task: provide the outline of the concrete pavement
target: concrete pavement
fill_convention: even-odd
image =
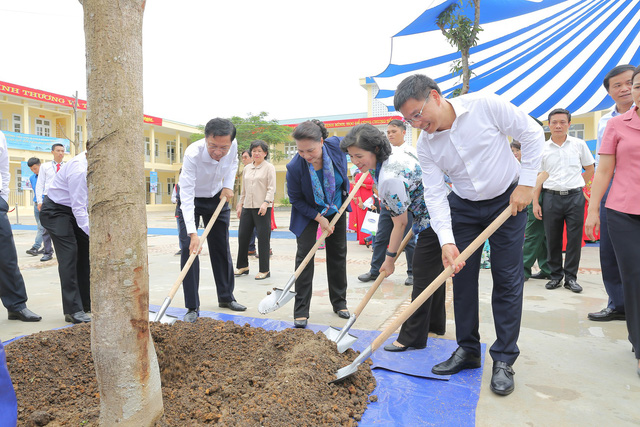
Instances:
[[[532,280],[525,282],[524,312],[519,343],[521,354],[514,367],[516,384],[514,394],[501,398],[490,391],[491,359],[487,356],[475,423],[480,426],[519,425],[640,425],[640,382],[624,322],[590,322],[586,317],[588,312],[601,310],[607,303],[600,272],[597,247],[585,247],[583,251],[578,281],[585,289],[580,295],[563,288],[550,291],[543,288],[546,281]],[[24,252],[32,246],[35,230],[14,230],[20,268],[26,282],[30,309],[43,316],[42,322],[28,323],[7,320],[6,315],[0,315],[0,339],[6,340],[13,337],[64,326],[56,261],[42,262]],[[242,315],[262,317],[257,310],[258,303],[272,287],[284,285],[294,271],[295,238],[272,238],[271,278],[261,281],[253,280],[258,271],[258,259],[250,258],[250,274],[236,279],[235,298],[249,309]],[[358,329],[382,330],[408,303],[410,288],[404,286],[406,264],[401,256],[394,275],[385,281],[356,323]],[[160,305],[179,272],[179,257],[174,255],[178,248],[176,235],[149,235],[150,303]],[[317,253],[310,322],[341,327],[345,322],[334,314],[328,300],[324,250]],[[350,241],[348,245],[348,305],[353,310],[372,282],[360,283],[356,277],[369,269],[371,250]],[[488,269],[480,272],[480,332],[482,341],[489,347],[495,338],[491,308],[491,274]],[[200,294],[203,310],[232,312],[218,308],[209,261],[205,258],[201,263],[201,277]],[[172,210],[148,213],[148,228],[174,229],[176,225]],[[455,340],[451,288],[449,283],[447,291],[448,330],[444,338]],[[274,319],[292,321],[293,303],[267,316]],[[290,211],[278,209],[275,220],[282,230],[287,230]],[[184,307],[182,294],[179,290],[171,307]],[[34,218],[21,213],[20,224],[34,225]],[[237,238],[230,241],[232,253],[237,252]],[[231,230],[237,229],[238,221],[232,218]],[[9,215],[10,220],[15,224],[15,216]]]

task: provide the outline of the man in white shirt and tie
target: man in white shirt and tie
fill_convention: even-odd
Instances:
[[[228,199],[207,236],[208,246],[217,293],[219,307],[226,308],[236,311],[245,311],[246,307],[236,302],[233,293],[235,283],[232,259],[229,244],[230,209],[227,202],[233,197],[233,188],[238,165],[236,130],[234,125],[229,120],[216,118],[209,121],[205,127],[205,138],[190,145],[185,151],[182,170],[179,180],[179,195],[181,204],[178,219],[180,229],[179,233],[181,242],[181,269],[185,265],[191,254],[195,252],[199,243],[197,229],[201,217],[207,225],[222,198],[224,196]],[[199,262],[197,257],[183,281],[185,305],[188,310],[184,317],[184,321],[195,322],[199,315]]]
[[[52,145],[52,150],[53,160],[50,162],[45,162],[40,168],[35,190],[38,210],[41,209],[44,197],[48,194],[48,190],[55,176],[63,165],[62,161],[65,154],[65,150],[62,144],[57,143]],[[53,253],[51,249],[51,239],[47,230],[45,229],[43,236],[45,251],[40,261],[48,261],[52,259]]]
[[[86,313],[91,311],[90,286],[89,242],[88,194],[86,177],[87,173],[87,163],[86,152],[81,152],[59,170],[48,189],[48,193],[44,198],[40,213],[41,223],[51,236],[57,255],[59,273],[62,293],[63,311],[65,315],[65,321],[72,323],[90,322],[90,318]]]
[[[479,332],[479,313],[478,284],[481,250],[476,251],[464,264],[455,265],[454,259],[508,206],[512,205],[512,216],[490,237],[493,284],[492,308],[497,338],[489,350],[494,361],[490,389],[498,395],[509,395],[514,389],[512,366],[519,354],[517,343],[521,322],[524,278],[523,253],[524,230],[527,218],[524,210],[532,199],[544,141],[543,129],[524,112],[496,95],[475,93],[445,100],[435,81],[425,75],[412,75],[402,81],[395,92],[394,105],[411,125],[423,130],[417,142],[418,155],[423,174],[426,204],[431,217],[431,224],[440,241],[444,267],[454,266],[453,285],[457,348],[450,358],[432,368],[434,374],[447,375],[481,366],[481,348]],[[521,142],[522,160],[520,165],[511,152],[508,136]],[[450,177],[453,191],[447,197],[443,173]]]
[[[8,149],[4,133],[0,132],[0,299],[7,310],[9,320],[19,320],[29,322],[41,321],[41,316],[34,313],[26,307],[27,295],[24,281],[18,266],[17,253],[10,223],[7,214],[9,206],[8,205],[10,174]]]

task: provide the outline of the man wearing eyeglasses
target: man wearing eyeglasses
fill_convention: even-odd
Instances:
[[[459,346],[449,359],[433,367],[432,372],[439,375],[449,375],[481,366],[478,285],[481,251],[477,251],[464,263],[456,264],[454,260],[508,205],[512,205],[512,216],[490,237],[493,284],[492,308],[497,338],[489,351],[494,361],[490,389],[498,395],[509,395],[514,389],[512,366],[519,353],[517,342],[521,322],[524,276],[522,252],[526,219],[525,207],[532,201],[534,187],[541,160],[544,137],[543,129],[522,110],[493,94],[469,94],[446,100],[434,80],[424,75],[412,75],[402,81],[395,92],[394,106],[412,126],[423,130],[417,142],[418,157],[422,168],[426,202],[432,225],[440,240],[444,267],[454,266],[453,284],[456,337]],[[508,136],[521,142],[522,164],[518,163],[509,146]],[[443,184],[443,172],[451,178],[453,191],[448,197]]]
[[[181,206],[178,217],[181,248],[181,269],[186,264],[191,254],[197,251],[199,240],[197,233],[197,228],[201,218],[208,224],[222,197],[226,196],[228,202],[233,196],[233,189],[238,163],[236,133],[235,127],[229,120],[216,118],[209,121],[205,128],[205,138],[190,145],[185,151],[182,170],[179,180],[179,186]],[[236,302],[233,295],[234,285],[233,267],[229,243],[230,209],[226,201],[207,237],[208,246],[214,279],[216,284],[219,307],[226,308],[236,311],[245,311],[246,307]],[[183,320],[189,322],[195,322],[199,316],[199,262],[197,256],[183,281],[185,305],[188,310]]]

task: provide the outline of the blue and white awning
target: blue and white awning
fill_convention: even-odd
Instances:
[[[473,75],[470,82],[471,92],[484,90],[500,94],[535,117],[542,119],[554,108],[567,108],[573,115],[609,108],[613,102],[602,86],[605,74],[616,65],[625,64],[640,65],[640,0],[481,0],[480,21],[483,31],[479,33],[479,44],[470,50]],[[460,54],[449,44],[435,23],[437,17],[444,9],[458,0],[447,0],[427,10],[413,22],[392,38],[391,62],[385,71],[373,78],[380,89],[376,97],[393,111],[393,95],[398,84],[408,75],[420,73],[435,79],[446,96],[461,85],[460,79],[451,75],[450,68],[453,61],[460,58]],[[465,5],[465,13],[473,20],[473,8]]]

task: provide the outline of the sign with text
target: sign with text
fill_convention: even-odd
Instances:
[[[394,119],[402,120],[402,117],[398,116],[386,116],[382,117],[369,117],[349,119],[342,120],[324,121],[325,128],[329,129],[334,128],[340,128],[353,127],[357,125],[366,123],[370,124],[374,126],[385,125],[389,122]],[[295,128],[299,124],[287,124],[286,126]]]
[[[7,147],[12,149],[36,151],[47,152],[51,152],[51,148],[53,144],[58,143],[63,145],[66,153],[70,153],[70,141],[66,139],[43,136],[5,131],[3,131],[7,141]]]
[[[150,174],[150,193],[157,193],[158,179],[158,177],[157,172],[153,171],[151,171]]]

